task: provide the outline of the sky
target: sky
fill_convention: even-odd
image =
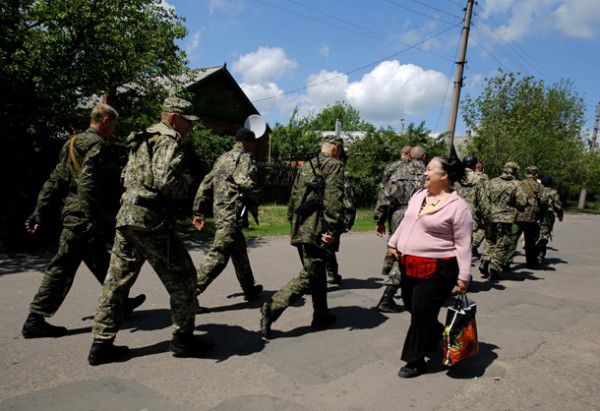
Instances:
[[[362,118],[378,127],[390,127],[399,131],[402,124],[421,123],[434,132],[443,132],[446,127],[467,0],[169,0],[162,5],[174,9],[178,16],[185,18],[188,34],[178,45],[186,51],[191,69],[227,65],[228,69],[258,110],[272,127],[277,123],[287,124],[295,107],[303,117],[343,100],[359,111]],[[600,63],[600,8],[597,0],[480,0],[474,5],[461,98],[479,95],[486,80],[499,70],[530,75],[550,86],[565,80],[570,81],[574,92],[584,100],[586,108],[584,137],[590,138],[600,97],[600,81],[596,76]],[[465,127],[459,110],[456,135],[464,134]]]

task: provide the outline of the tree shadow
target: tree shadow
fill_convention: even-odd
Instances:
[[[507,288],[499,282],[495,283],[485,279],[479,280],[472,280],[469,285],[468,292],[471,293],[475,293],[484,292],[492,290],[503,290]]]
[[[44,272],[54,254],[52,251],[45,250],[38,254],[21,253],[9,255],[4,255],[0,256],[0,276],[8,274],[15,274],[28,271],[33,271]]]
[[[301,326],[287,332],[278,331],[274,328],[271,332],[271,339],[278,338],[289,338],[298,337],[310,333],[335,329],[349,329],[350,331],[357,330],[372,329],[377,327],[389,319],[375,309],[356,306],[342,306],[330,309],[331,313],[336,316],[336,322],[325,328],[314,328],[311,326]]]

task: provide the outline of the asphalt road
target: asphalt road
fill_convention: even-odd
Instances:
[[[0,410],[428,410],[600,410],[600,248],[600,216],[569,215],[557,226],[545,269],[533,271],[525,268],[523,254],[517,255],[515,272],[498,285],[482,281],[475,266],[470,296],[477,301],[480,355],[448,369],[435,357],[428,363],[428,373],[410,381],[397,378],[400,350],[410,320],[407,313],[383,315],[373,309],[382,294],[380,270],[386,242],[371,233],[349,233],[343,237],[339,258],[343,284],[330,287],[329,304],[338,321],[331,329],[313,331],[310,326],[312,309],[309,296],[288,310],[273,326],[273,340],[263,345],[259,335],[260,302],[245,303],[230,264],[224,272],[200,298],[210,312],[196,317],[197,331],[216,343],[215,353],[204,359],[176,359],[169,353],[170,326],[168,296],[150,266],[145,266],[131,294],[146,293],[149,300],[124,324],[116,343],[129,345],[133,355],[125,362],[94,367],[89,366],[86,359],[91,343],[91,323],[100,288],[85,266],[81,268],[66,301],[50,322],[70,328],[69,335],[56,339],[23,339],[19,333],[28,311],[28,304],[36,291],[49,256],[14,255],[0,261],[0,368]],[[249,243],[251,260],[257,280],[265,286],[264,301],[300,270],[298,255],[285,237],[253,240]],[[206,249],[206,244],[190,250],[196,266]]]

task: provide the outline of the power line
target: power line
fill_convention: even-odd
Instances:
[[[429,15],[415,10],[399,4],[393,1],[389,0],[384,0],[387,2],[397,7],[408,11],[421,16],[447,24],[455,24]]]
[[[398,55],[415,48],[461,25],[462,22],[457,24],[426,38],[423,40],[386,57],[340,74],[324,80],[308,84],[305,86],[294,89],[275,95],[251,101],[254,103],[270,100],[302,91],[312,87],[330,82],[340,78],[363,70],[385,61],[389,60]],[[211,112],[221,110],[222,108],[221,108],[210,111]],[[231,106],[232,107],[236,107],[241,105]]]
[[[455,18],[462,19],[462,18],[463,17],[452,14],[451,13],[441,9],[435,7],[421,1],[417,0],[410,0],[412,1],[423,6],[427,7],[431,9],[447,15]],[[465,6],[460,6],[460,5],[458,6],[463,7]]]

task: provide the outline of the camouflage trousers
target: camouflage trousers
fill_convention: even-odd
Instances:
[[[485,230],[482,228],[478,228],[473,232],[472,241],[472,246],[476,248],[478,248],[483,242],[485,238]]]
[[[537,243],[538,263],[542,264],[544,263],[547,250],[547,246],[549,242],[552,238],[552,234],[553,228],[555,221],[555,216],[552,212],[548,212],[546,216],[542,220],[540,225],[540,229],[539,238]]]
[[[215,237],[209,251],[204,257],[201,262],[197,274],[197,288],[200,295],[212,282],[212,281],[220,275],[225,268],[231,257],[237,279],[242,289],[245,294],[252,291],[255,281],[248,256],[245,238],[240,228],[231,227],[233,228],[220,228],[216,230]]]
[[[519,239],[522,233],[523,234],[525,243],[524,249],[526,258],[526,263],[528,268],[535,268],[538,263],[538,245],[540,229],[538,222],[520,222],[513,225],[512,232],[512,241],[507,254],[506,263],[512,263],[518,244]]]
[[[52,259],[47,268],[37,293],[30,304],[30,312],[50,317],[56,313],[66,297],[72,285],[77,271],[82,260],[101,284],[105,278],[109,263],[110,256],[103,241],[99,239],[89,243],[89,239],[80,237],[70,228],[63,228],[60,236],[58,250],[56,254]]]
[[[321,248],[307,244],[303,244],[297,246],[303,267],[298,276],[291,280],[271,297],[271,317],[273,321],[280,317],[283,311],[302,297],[309,289],[311,293],[314,315],[322,315],[328,312],[327,297],[327,289],[325,263],[327,251]]]
[[[502,266],[508,261],[506,260],[508,251],[512,243],[512,223],[491,223],[486,232],[486,246],[480,260],[484,261],[488,261],[490,268],[500,272],[502,270]]]
[[[126,226],[117,228],[107,277],[103,287],[93,325],[93,339],[98,340],[114,340],[121,324],[123,304],[138,276],[143,263],[147,260],[159,277],[170,296],[171,317],[174,333],[192,332],[194,328],[196,309],[195,269],[191,258],[182,240],[169,230],[151,231]]]
[[[392,271],[395,261],[387,252],[388,249],[386,241],[386,252],[384,258],[382,271],[382,275],[392,277],[387,280],[395,284],[399,284],[400,280],[399,271],[397,270]],[[396,210],[392,213],[391,218],[389,222],[389,237],[391,237],[394,233],[400,224],[404,216],[406,210],[406,206],[402,206],[402,207]]]

